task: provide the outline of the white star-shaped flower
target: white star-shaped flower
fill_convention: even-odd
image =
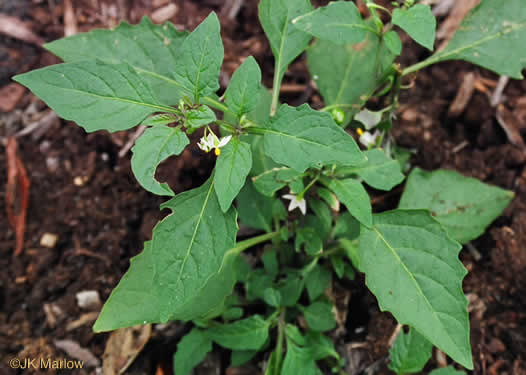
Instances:
[[[377,140],[381,133],[377,129],[374,133],[366,132],[368,131],[365,132],[361,129],[357,129],[357,133],[359,134],[359,142],[363,145],[368,148],[376,144]]]
[[[289,200],[290,200],[290,205],[289,203],[288,211],[292,211],[296,208],[299,208],[303,215],[307,214],[306,213],[306,201],[304,198],[298,199],[297,195],[291,194],[287,194],[282,196],[282,198]]]
[[[228,144],[232,137],[231,135],[224,137],[219,139],[212,131],[207,135],[202,137],[199,142],[198,145],[199,148],[206,152],[208,152],[214,149],[215,155],[218,156],[220,155],[220,148]]]

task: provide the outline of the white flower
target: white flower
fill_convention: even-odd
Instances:
[[[357,132],[359,135],[359,142],[363,145],[368,148],[376,144],[377,140],[381,133],[377,129],[374,133],[366,132],[358,128]]]
[[[218,156],[220,155],[220,148],[225,146],[230,140],[233,136],[222,137],[220,140],[212,131],[207,135],[202,137],[199,142],[198,145],[199,148],[206,152],[208,152],[214,149],[215,155]]]
[[[306,202],[304,198],[298,199],[297,195],[291,194],[287,194],[282,196],[282,198],[290,200],[290,205],[289,203],[288,211],[291,211],[295,209],[295,208],[299,208],[303,215],[307,214],[306,213]]]

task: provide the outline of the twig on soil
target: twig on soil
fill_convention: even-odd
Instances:
[[[13,38],[21,40],[34,45],[41,46],[45,42],[42,38],[38,36],[23,22],[17,18],[0,13],[0,34],[4,34]]]
[[[30,124],[23,129],[18,132],[14,135],[17,138],[22,137],[35,132],[35,136],[33,138],[37,140],[44,135],[47,130],[54,124],[58,122],[58,117],[54,111],[48,110],[36,121]]]
[[[451,117],[456,117],[462,114],[472,97],[474,92],[475,86],[475,73],[470,72],[465,74],[461,85],[453,102],[449,108],[448,115]]]
[[[120,158],[124,157],[127,153],[133,146],[135,142],[144,132],[146,130],[146,126],[142,125],[140,125],[137,129],[136,131],[130,138],[127,142],[121,149],[118,154],[119,158]]]
[[[452,153],[455,154],[459,152],[469,145],[469,142],[465,140],[459,144],[452,149]]]
[[[64,0],[64,34],[66,37],[77,34],[77,22],[72,4],[72,0]]]
[[[480,253],[475,247],[475,246],[470,243],[467,243],[465,246],[473,257],[475,261],[479,262],[482,258],[482,256]]]
[[[19,256],[23,249],[25,232],[27,209],[29,200],[29,192],[30,182],[25,168],[17,153],[17,142],[15,138],[11,137],[8,141],[6,149],[7,157],[8,182],[6,192],[6,208],[8,220],[16,235],[16,247],[14,255]]]
[[[497,86],[491,97],[490,102],[492,107],[495,107],[502,103],[504,99],[503,97],[503,93],[509,81],[509,77],[505,76],[500,76]]]
[[[402,326],[401,324],[397,324],[388,342],[389,347],[392,347],[396,339],[400,333],[402,328]]]
[[[511,144],[518,147],[524,151],[526,147],[519,130],[519,126],[517,123],[517,119],[512,112],[511,112],[502,104],[498,104],[496,116],[499,124],[505,132],[507,137]]]

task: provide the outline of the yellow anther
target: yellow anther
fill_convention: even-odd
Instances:
[[[364,133],[364,131],[360,128],[359,127],[356,131],[359,136],[362,136]]]
[[[219,148],[215,148],[214,151],[215,155],[218,156],[219,156],[221,152]]]

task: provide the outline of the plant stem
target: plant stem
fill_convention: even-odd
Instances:
[[[317,175],[305,188],[299,195],[298,193],[297,199],[299,200],[303,199],[304,196],[307,192],[314,184],[318,179],[319,179],[320,175]]]
[[[350,104],[333,104],[328,106],[326,106],[319,110],[322,112],[327,112],[337,108],[348,108],[352,109],[354,105]]]
[[[281,83],[281,71],[279,66],[279,62],[280,61],[276,60],[275,67],[273,83],[272,98],[271,110],[270,115],[272,118],[275,114],[279,103],[279,98]]]
[[[425,60],[410,66],[404,69],[401,73],[402,77],[415,72],[430,65],[431,65],[440,60],[440,58],[436,58],[432,56]]]
[[[231,249],[229,250],[238,254],[247,249],[263,242],[265,242],[271,239],[280,235],[280,231],[279,230],[274,232],[268,233],[251,238],[237,243],[235,247]]]
[[[236,114],[232,111],[225,105],[214,99],[210,97],[203,97],[202,100],[203,103],[206,104],[215,109],[222,111],[222,112],[231,114],[235,116]]]
[[[278,328],[278,336],[276,348],[276,369],[280,369],[282,357],[284,339],[285,323],[285,308],[283,308],[281,312],[279,317]]]

